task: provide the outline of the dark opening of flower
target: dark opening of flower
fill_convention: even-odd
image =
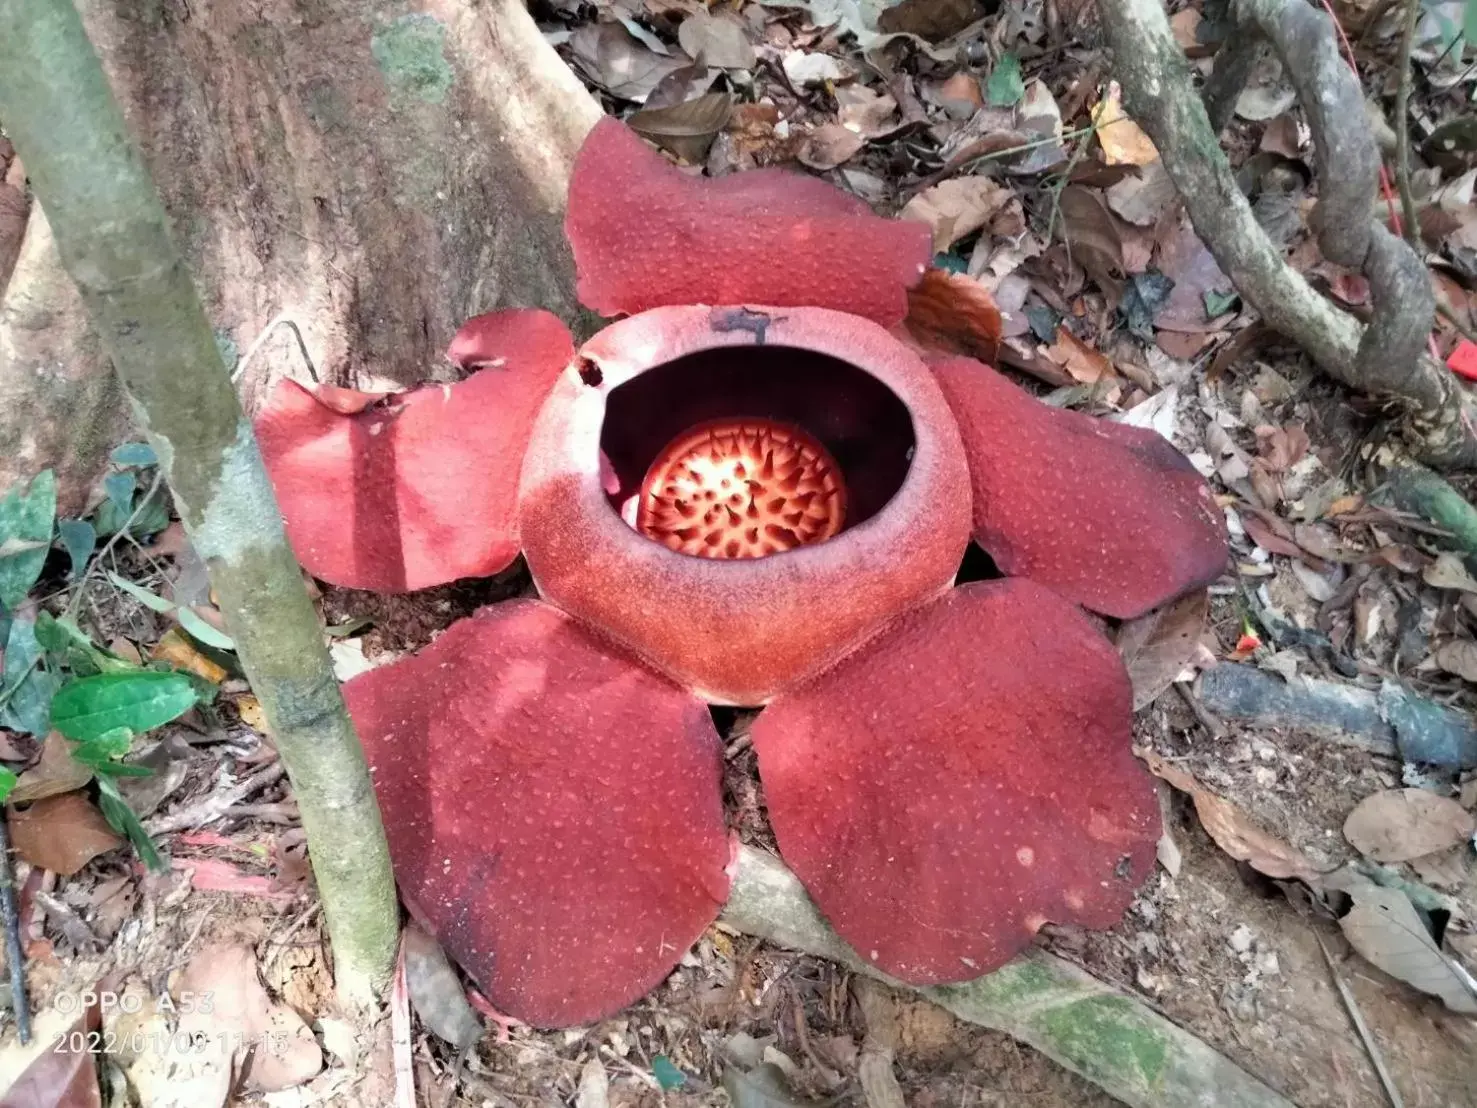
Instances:
[[[724,560],[758,558],[820,543],[875,516],[901,489],[917,444],[908,407],[898,395],[865,368],[815,350],[768,343],[701,349],[662,361],[658,349],[652,365],[636,367],[604,396],[599,437],[609,500],[626,522],[642,534],[682,554]],[[788,334],[788,320],[765,321],[765,328]]]
[[[641,533],[681,553],[708,558],[755,558],[832,538],[843,526],[846,496],[839,466],[817,439],[799,427],[757,417],[739,417],[702,423],[674,439],[651,465],[642,486],[634,524]]]

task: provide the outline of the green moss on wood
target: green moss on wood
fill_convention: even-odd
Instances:
[[[444,53],[445,26],[438,20],[421,12],[402,16],[389,25],[376,31],[371,40],[372,55],[390,87],[392,103],[418,100],[433,104],[443,104],[455,77]]]

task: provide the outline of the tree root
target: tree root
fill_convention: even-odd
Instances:
[[[1098,0],[1127,109],[1155,143],[1201,238],[1246,301],[1276,330],[1299,344],[1325,372],[1348,386],[1390,401],[1409,451],[1425,463],[1442,468],[1477,468],[1477,403],[1425,347],[1436,307],[1425,266],[1408,244],[1371,219],[1380,168],[1379,152],[1366,120],[1361,89],[1337,50],[1336,29],[1329,17],[1301,0],[1231,0],[1238,38],[1220,60],[1208,88],[1213,115],[1195,91],[1187,61],[1175,42],[1163,7],[1157,0]],[[1257,223],[1247,200],[1238,188],[1212,122],[1228,120],[1236,92],[1254,62],[1257,43],[1268,43],[1280,58],[1306,112],[1314,141],[1320,196],[1312,221],[1323,255],[1337,264],[1362,270],[1370,284],[1373,317],[1367,328],[1323,297],[1289,266]]]
[[[1407,462],[1398,462],[1385,473],[1383,485],[1395,506],[1418,515],[1451,533],[1451,547],[1469,556],[1477,556],[1477,510],[1449,483],[1427,467]]]
[[[1213,1104],[1221,1108],[1291,1108],[1290,1102],[1202,1042],[1131,996],[1118,991],[1045,951],[1034,949],[998,971],[964,984],[913,989],[963,1020],[1010,1034],[1134,1108],[1165,1108]],[[875,970],[828,927],[793,873],[771,855],[746,847],[741,850],[731,895],[719,922],[741,932],[840,963],[855,971],[909,989]]]

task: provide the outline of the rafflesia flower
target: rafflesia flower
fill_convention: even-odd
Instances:
[[[401,592],[504,570],[521,551],[542,600],[507,600],[455,623],[424,650],[350,680],[344,690],[372,766],[403,899],[501,1010],[538,1026],[581,1024],[620,1009],[659,983],[718,913],[728,893],[732,853],[721,795],[719,738],[706,705],[765,706],[750,730],[777,845],[837,931],[874,966],[911,983],[972,979],[1009,961],[1046,921],[1110,927],[1151,869],[1160,826],[1152,783],[1131,752],[1131,692],[1121,660],[1086,613],[1132,618],[1218,577],[1226,557],[1222,518],[1195,469],[1158,434],[1047,407],[982,363],[916,350],[900,325],[930,256],[926,226],[877,218],[862,203],[818,180],[767,169],[710,181],[685,176],[608,118],[589,135],[573,174],[567,223],[583,303],[617,320],[579,349],[550,313],[515,309],[470,319],[448,351],[466,379],[385,397],[281,383],[256,427],[298,557],[315,577],[353,588]],[[954,587],[971,535],[1005,576]]]

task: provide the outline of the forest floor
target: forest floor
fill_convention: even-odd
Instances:
[[[607,108],[680,161],[714,176],[762,165],[803,166],[889,212],[930,222],[942,263],[985,287],[1006,314],[998,361],[1055,403],[1152,427],[1173,439],[1210,480],[1230,520],[1234,565],[1208,593],[1114,631],[1136,686],[1136,741],[1161,779],[1167,835],[1159,867],[1119,926],[1103,933],[1048,926],[1041,944],[1165,1014],[1303,1108],[1378,1106],[1389,1102],[1350,1012],[1354,1005],[1406,1106],[1477,1107],[1477,1023],[1446,1006],[1477,966],[1477,867],[1471,838],[1477,779],[1402,761],[1380,693],[1392,681],[1469,726],[1477,699],[1477,584],[1431,525],[1386,506],[1365,468],[1380,439],[1378,412],[1335,388],[1248,313],[1184,217],[1153,148],[1117,106],[1091,5],[1035,0],[996,10],[972,0],[912,0],[887,8],[822,0],[704,5],[696,0],[535,0],[543,30]],[[394,1099],[390,1020],[368,1027],[334,1006],[329,957],[295,806],[255,704],[233,661],[178,627],[175,603],[209,607],[200,563],[164,516],[149,542],[111,542],[80,584],[59,551],[47,561],[30,610],[69,608],[91,639],[123,656],[169,659],[221,683],[219,700],[155,731],[155,784],[126,794],[168,859],[163,874],[146,873],[78,788],[63,742],[0,729],[0,757],[29,781],[28,806],[10,809],[29,985],[41,1042],[72,1025],[89,989],[108,996],[100,1070],[106,1105],[389,1105]],[[1030,1048],[822,961],[712,927],[660,989],[612,1020],[552,1034],[512,1025],[459,1054],[417,1021],[410,1033],[419,1104],[450,1106],[867,1104],[869,1108],[1006,1106],[1085,1108],[1117,1102]],[[1459,127],[1477,80],[1451,38],[1463,5],[1437,0],[1418,24],[1412,118],[1417,190],[1433,282],[1464,328],[1477,323],[1477,140]],[[1364,279],[1320,259],[1304,218],[1315,196],[1306,124],[1275,64],[1243,94],[1225,142],[1260,220],[1312,282],[1355,313],[1368,302]],[[319,598],[341,676],[422,646],[459,616],[532,587],[520,567],[499,578],[395,598],[327,588]],[[1335,4],[1354,46],[1377,129],[1393,103],[1400,16],[1395,5]],[[728,803],[747,842],[770,843],[745,715],[724,714]],[[1197,67],[1208,69],[1219,38],[1209,7],[1174,2],[1173,27]],[[118,464],[111,511],[143,517],[151,468],[144,458]],[[232,1016],[156,1011],[165,992],[213,996]],[[1313,692],[1333,686],[1365,708],[1318,723]],[[170,1035],[193,1017],[221,1058],[184,1050]],[[30,1061],[7,1026],[0,1087]],[[1253,692],[1234,702],[1204,674],[1242,674]],[[862,1078],[861,1058],[882,1050],[894,1081]],[[1444,320],[1437,343],[1460,362],[1460,334]],[[1256,675],[1274,675],[1287,696],[1257,694]]]

